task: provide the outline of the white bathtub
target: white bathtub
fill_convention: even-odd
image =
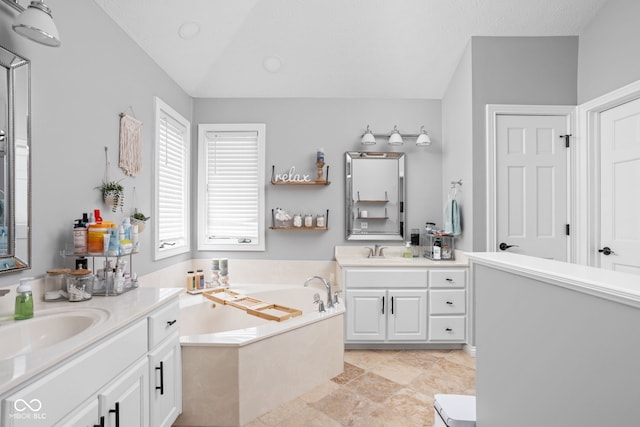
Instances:
[[[286,285],[248,285],[231,287],[234,291],[269,302],[302,310],[303,315],[280,322],[265,320],[233,307],[215,303],[199,295],[184,295],[181,299],[180,327],[183,371],[183,412],[174,425],[179,426],[240,426],[290,400],[343,372],[343,321],[344,305],[340,304],[324,313],[319,313],[317,306],[313,304],[313,294],[318,293],[326,301],[326,290],[313,281],[310,287]]]

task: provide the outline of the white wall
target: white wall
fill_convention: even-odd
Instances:
[[[153,95],[158,95],[191,120],[191,98],[170,79],[92,0],[49,0],[63,45],[56,49],[38,45],[15,34],[10,27],[16,11],[2,3],[0,7],[0,44],[30,59],[32,74],[32,165],[33,192],[32,217],[32,270],[17,274],[0,275],[0,286],[17,283],[20,276],[42,276],[46,270],[61,265],[59,252],[70,239],[74,219],[95,208],[103,209],[103,219],[119,221],[132,210],[132,188],[136,186],[136,206],[146,213],[151,213],[153,200],[152,173]],[[104,146],[108,146],[112,165],[112,179],[125,177],[117,167],[119,114],[130,106],[144,125],[143,172],[137,178],[126,178],[122,182],[126,189],[125,213],[111,214],[102,203],[100,193],[93,188],[101,184],[105,168]],[[141,236],[143,252],[135,258],[135,272],[144,273],[180,261],[180,257],[156,263],[151,260],[152,231],[145,231]]]
[[[609,0],[580,35],[580,42],[578,68],[578,103],[583,103],[637,80],[640,79],[640,55],[638,55],[638,46],[640,42],[640,26],[637,21],[640,16],[640,2],[636,0]]]
[[[443,203],[447,201],[452,181],[462,180],[463,184],[458,190],[456,197],[460,207],[462,228],[463,232],[456,241],[456,249],[471,251],[473,247],[473,193],[474,183],[472,178],[473,164],[472,152],[470,145],[473,140],[472,117],[472,63],[471,46],[469,42],[449,84],[442,100],[443,134],[443,149],[442,158],[443,178],[442,183]]]
[[[329,178],[332,183],[329,187],[291,187],[266,185],[266,207],[270,217],[271,208],[279,207],[302,212],[319,212],[325,209],[330,209],[328,232],[290,232],[279,230],[267,230],[266,253],[228,253],[235,258],[290,259],[332,259],[334,245],[345,244],[345,169],[344,152],[362,150],[360,138],[368,123],[376,133],[387,133],[396,125],[404,133],[417,133],[422,124],[430,133],[434,145],[424,148],[415,148],[415,139],[407,139],[402,147],[390,147],[383,139],[367,151],[401,151],[406,153],[406,229],[423,228],[426,221],[434,219],[441,223],[442,166],[441,159],[441,102],[437,100],[337,99],[258,98],[254,99],[194,99],[194,123],[234,123],[251,122],[266,123],[267,146],[266,163],[269,176],[273,164],[280,173],[295,165],[298,170],[313,170],[317,147],[324,147],[326,163],[330,166]],[[198,258],[211,257],[211,253],[197,252],[193,255]]]

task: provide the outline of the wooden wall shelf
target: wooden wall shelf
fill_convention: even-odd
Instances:
[[[324,163],[316,163],[317,169],[317,179],[310,181],[300,181],[280,180],[276,180],[275,165],[272,165],[271,184],[274,185],[285,185],[296,186],[300,185],[313,186],[323,186],[330,185],[331,182],[328,180],[329,166],[326,166],[326,172],[327,173],[323,172]]]

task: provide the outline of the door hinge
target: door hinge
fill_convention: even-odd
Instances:
[[[565,140],[565,147],[568,148],[570,147],[570,136],[571,138],[572,134],[567,134],[565,135],[560,135],[560,138],[564,138]]]
[[[566,235],[569,236],[570,234],[570,224],[566,224],[565,229]]]

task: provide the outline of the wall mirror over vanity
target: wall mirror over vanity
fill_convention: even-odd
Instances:
[[[405,230],[404,212],[405,188],[404,153],[392,152],[346,152],[346,205],[346,240],[369,240],[400,241],[404,240]]]
[[[0,63],[2,70],[0,81],[0,273],[22,270],[30,268],[31,259],[30,224],[31,217],[30,206],[31,189],[30,160],[30,61],[0,46]]]

